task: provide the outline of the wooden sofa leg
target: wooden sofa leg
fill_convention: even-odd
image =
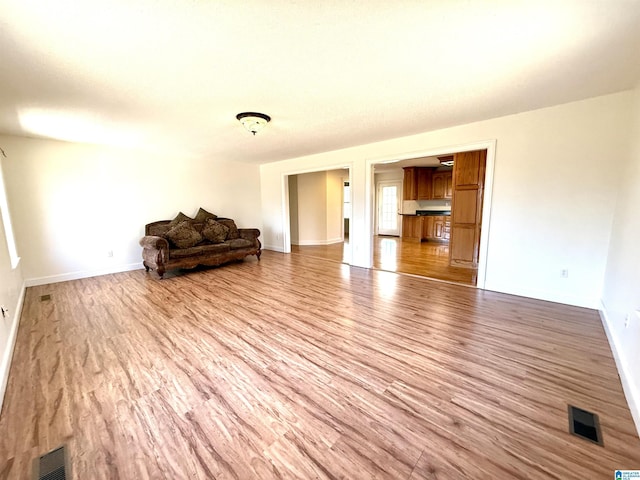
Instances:
[[[160,279],[163,279],[163,274],[164,276],[165,271],[164,267],[159,267],[157,268],[157,272],[158,274]]]
[[[147,262],[143,261],[143,265],[147,273],[148,271],[149,273],[150,267],[145,263]]]
[[[260,261],[261,251],[260,249],[256,254],[258,261]]]

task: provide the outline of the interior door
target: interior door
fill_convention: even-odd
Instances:
[[[400,236],[400,218],[399,216],[402,186],[402,182],[381,182],[378,184],[377,197],[377,234],[381,235]]]

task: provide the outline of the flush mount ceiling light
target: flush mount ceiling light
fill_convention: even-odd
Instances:
[[[245,112],[237,114],[236,117],[245,128],[254,135],[259,131],[262,130],[271,119],[268,115],[260,113],[254,112]]]
[[[441,166],[453,166],[454,164],[454,156],[453,155],[449,155],[445,156],[437,157],[440,162]]]

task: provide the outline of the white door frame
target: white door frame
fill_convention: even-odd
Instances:
[[[292,175],[348,169],[349,173],[348,176],[350,185],[353,185],[353,171],[354,167],[352,162],[347,164],[343,163],[333,166],[329,166],[316,168],[302,169],[294,169],[281,174],[282,210],[282,224],[284,228],[281,240],[283,246],[282,253],[291,253],[290,222],[289,199],[289,192],[288,177]],[[348,259],[353,259],[353,243],[349,242],[348,249],[352,251],[347,255]],[[349,236],[352,238],[353,221],[350,221],[349,228]],[[350,189],[350,202],[353,206],[353,189]],[[278,235],[275,236],[279,240]],[[351,264],[352,260],[348,263]]]
[[[403,182],[400,180],[383,180],[376,183],[376,197],[375,230],[376,234],[381,235],[380,231],[379,222],[381,203],[380,192],[383,187],[388,186],[397,186],[397,200],[398,216],[396,233],[382,233],[382,235],[389,235],[400,236],[401,230],[400,212],[402,205],[402,188]]]

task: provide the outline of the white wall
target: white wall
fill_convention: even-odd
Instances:
[[[594,308],[599,305],[601,294],[619,178],[617,163],[625,158],[628,142],[632,91],[615,94],[436,131],[263,165],[261,171],[263,221],[266,247],[286,252],[283,203],[283,177],[289,173],[351,166],[353,198],[353,251],[352,264],[367,267],[371,266],[370,207],[372,202],[371,175],[367,160],[401,159],[459,150],[462,145],[496,139],[496,154],[493,190],[493,206],[490,218],[484,218],[483,225],[488,231],[488,255],[485,285],[487,289]],[[569,269],[569,278],[560,278],[561,269]]]
[[[381,181],[396,181],[403,182],[404,178],[403,170],[399,167],[398,169],[376,173],[374,177],[376,185]]]
[[[297,176],[295,175],[288,176],[289,194],[290,229],[290,235],[292,245],[299,245],[299,234],[298,217],[299,213],[298,208],[299,203],[297,189]]]
[[[346,175],[348,179],[348,172],[340,170],[333,170],[327,172],[326,182],[327,194],[326,223],[327,227],[326,235],[327,239],[327,243],[337,243],[343,241],[343,227],[344,223],[343,216],[343,177]]]
[[[24,293],[24,286],[21,263],[16,268],[12,268],[11,261],[5,235],[4,226],[0,216],[0,303],[8,312],[5,317],[0,316],[0,411],[1,409],[8,378],[9,370],[18,327]],[[0,158],[0,176],[7,160]],[[0,146],[5,150],[6,145],[0,141]]]
[[[607,332],[615,354],[624,388],[639,432],[640,432],[640,252],[640,214],[638,210],[640,206],[640,86],[635,90],[631,104],[634,109],[629,160],[627,164],[619,162],[622,173],[616,207],[604,284],[603,303]],[[630,320],[626,328],[624,323],[628,315]]]
[[[290,242],[294,245],[325,245],[342,241],[343,216],[342,218],[343,177],[348,176],[348,171],[340,170],[333,170],[329,171],[321,171],[289,176],[289,206]]]
[[[298,245],[311,245],[326,244],[327,236],[327,205],[326,172],[315,172],[296,176],[298,189],[297,195],[298,199]]]
[[[185,158],[169,155],[47,140],[41,140],[10,136],[0,136],[0,142],[8,156],[4,165],[9,201],[18,248],[23,259],[23,274],[28,284],[46,283],[141,267],[141,249],[138,242],[144,233],[144,225],[152,221],[172,218],[180,211],[193,216],[200,206],[214,213],[235,219],[239,227],[261,228],[259,168],[254,165],[233,163],[203,158]],[[114,255],[110,259],[107,254],[111,249]]]

